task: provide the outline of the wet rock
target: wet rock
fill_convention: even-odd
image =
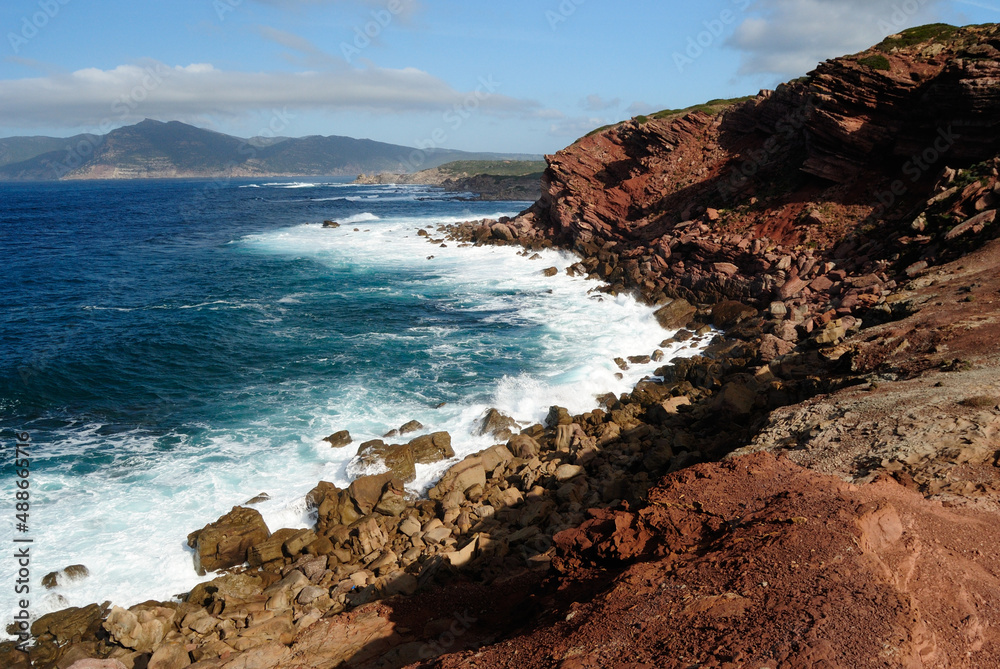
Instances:
[[[411,441],[407,446],[411,452],[416,463],[427,464],[454,457],[455,453],[452,447],[450,433],[441,431],[419,437]]]
[[[380,440],[373,440],[360,445],[357,455],[363,465],[367,468],[384,464],[395,477],[405,482],[413,481],[416,477],[415,464],[416,460],[410,446],[397,444],[389,445]]]
[[[567,425],[572,423],[572,418],[566,408],[555,406],[551,406],[545,421],[546,426],[551,427],[555,427],[559,425]]]
[[[398,429],[398,434],[403,435],[421,430],[424,426],[420,422],[415,420],[411,420],[403,425]]]
[[[102,619],[107,609],[107,605],[92,604],[85,607],[72,607],[41,616],[31,624],[30,630],[32,635],[40,642],[49,640],[60,646],[87,638],[93,638],[101,627]]]
[[[438,500],[442,499],[451,492],[463,493],[475,485],[486,486],[486,472],[481,459],[474,455],[464,459],[446,471],[439,482],[428,493],[429,498]]]
[[[248,500],[244,504],[244,506],[249,506],[259,504],[263,502],[267,501],[271,499],[270,495],[265,492],[259,494]]]
[[[323,223],[323,227],[326,228],[339,228],[341,224],[337,222],[332,220],[325,220]]]
[[[187,542],[189,546],[195,549],[195,567],[199,574],[233,567],[244,563],[247,559],[247,552],[252,546],[262,542],[269,537],[270,533],[261,515],[258,511],[244,507],[234,507],[231,511],[203,528],[188,535]]]
[[[684,299],[676,299],[655,311],[654,315],[662,327],[667,330],[677,330],[687,325],[695,314],[697,309]]]
[[[501,440],[509,440],[513,435],[513,430],[517,428],[517,424],[515,420],[494,408],[488,409],[480,422],[477,430],[478,434],[489,435]]]
[[[329,443],[330,443],[331,447],[338,448],[348,445],[353,441],[348,430],[341,430],[323,439]]]
[[[558,268],[554,267],[550,267],[543,270],[542,271],[543,276],[548,277],[552,277],[558,275]]]

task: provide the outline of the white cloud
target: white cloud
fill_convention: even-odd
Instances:
[[[592,94],[580,101],[580,107],[586,111],[597,112],[620,107],[621,103],[621,98],[615,98],[606,100],[598,94]]]
[[[67,74],[53,74],[32,78],[0,81],[0,118],[7,127],[95,127],[109,124],[118,125],[148,117],[170,120],[202,119],[207,115],[234,117],[270,109],[287,109],[291,111],[356,111],[376,113],[444,112],[457,106],[462,112],[506,116],[530,116],[539,112],[539,103],[501,95],[502,83],[484,77],[467,91],[458,91],[436,77],[415,68],[389,69],[370,66],[361,70],[345,66],[327,71],[289,72],[244,72],[220,70],[209,64],[170,67],[153,60],[139,65],[122,65],[110,70],[90,68]]]
[[[823,60],[860,51],[903,29],[933,21],[943,0],[757,0],[751,10],[754,15],[744,21],[727,41],[728,45],[742,52],[743,56],[739,72],[743,75],[766,74],[789,78],[805,74]]]

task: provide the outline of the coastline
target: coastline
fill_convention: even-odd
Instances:
[[[605,293],[640,293],[664,325],[722,331],[699,356],[665,365],[631,391],[577,416],[555,405],[546,420],[452,466],[424,500],[411,500],[391,475],[360,478],[346,489],[320,484],[309,496],[318,516],[316,529],[263,535],[255,514],[239,510],[191,539],[205,555],[253,562],[192,591],[185,603],[146,603],[127,610],[93,606],[37,620],[39,667],[78,657],[110,657],[128,669],[144,661],[209,669],[321,666],[381,667],[596,667],[624,661],[657,666],[824,666],[849,657],[859,666],[914,666],[956,659],[984,667],[997,653],[1000,490],[995,438],[1000,429],[995,328],[998,321],[1000,162],[983,138],[971,138],[948,156],[963,167],[938,166],[907,191],[900,209],[888,212],[878,196],[893,190],[900,167],[872,153],[849,121],[864,115],[867,127],[906,129],[904,146],[923,146],[938,131],[910,114],[928,76],[958,76],[976,96],[997,67],[925,61],[919,43],[911,60],[898,48],[884,76],[852,58],[826,62],[807,79],[731,107],[719,116],[702,113],[628,121],[581,140],[549,160],[540,201],[516,218],[470,222],[437,231],[459,244],[571,249],[581,258],[569,270],[605,281]],[[446,448],[433,438],[392,451],[402,459]],[[598,177],[608,162],[619,166],[617,181]],[[16,668],[24,659],[7,648],[0,658]],[[500,415],[489,429],[511,430]],[[872,113],[868,100],[888,100]]]

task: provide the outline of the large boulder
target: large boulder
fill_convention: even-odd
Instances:
[[[72,607],[44,615],[33,622],[30,629],[32,635],[37,639],[49,638],[61,646],[86,638],[93,638],[101,626],[101,622],[107,609],[95,603],[85,607]]]
[[[494,408],[490,408],[485,413],[479,424],[477,431],[480,435],[490,435],[500,440],[505,441],[511,438],[514,434],[513,430],[518,427],[515,420]]]
[[[367,468],[380,463],[384,464],[395,477],[405,482],[410,482],[416,478],[414,454],[409,445],[387,444],[380,440],[374,440],[361,444],[357,454],[359,459]]]
[[[662,327],[667,330],[677,330],[686,326],[698,310],[692,305],[684,299],[675,299],[654,312],[654,315]]]
[[[418,437],[407,444],[410,451],[416,463],[428,464],[456,456],[451,444],[451,435],[447,432],[435,432],[435,433]]]
[[[377,475],[360,477],[351,483],[347,491],[349,496],[363,516],[369,515],[378,504],[386,487],[394,478],[392,472]]]
[[[230,568],[244,563],[247,559],[247,552],[251,547],[264,541],[269,537],[270,533],[261,515],[258,511],[244,507],[234,507],[230,512],[201,529],[188,535],[188,545],[195,549],[195,567],[199,574],[203,575],[207,572]]]
[[[459,462],[446,471],[439,482],[427,494],[431,499],[440,500],[453,492],[463,493],[467,490],[477,485],[486,488],[486,472],[480,456],[472,455]]]
[[[323,439],[329,443],[330,443],[331,447],[336,448],[344,447],[352,442],[352,438],[348,430],[341,430]]]
[[[716,327],[722,329],[727,329],[736,325],[746,319],[757,315],[757,310],[754,308],[737,301],[729,300],[717,303],[712,309],[712,324]]]
[[[113,607],[103,625],[113,641],[124,647],[143,653],[152,652],[173,628],[176,611],[167,607],[139,605],[128,610],[117,606]]]

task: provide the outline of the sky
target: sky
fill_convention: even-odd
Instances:
[[[596,127],[660,109],[678,109],[712,99],[750,95],[806,73],[822,60],[859,51],[904,28],[940,21],[958,25],[1000,21],[1000,0],[704,0],[697,2],[602,0],[208,0],[3,0],[0,14],[0,136],[99,134],[149,118],[180,121],[242,137],[344,135],[418,147],[541,154],[553,153]]]

